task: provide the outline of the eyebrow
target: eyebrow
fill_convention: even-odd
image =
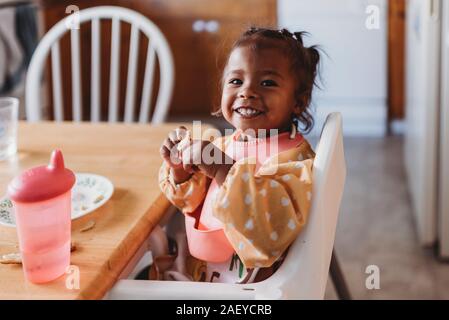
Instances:
[[[283,79],[283,76],[281,74],[274,70],[264,70],[260,72],[261,74],[266,75],[273,75],[278,77],[282,79]]]
[[[274,70],[263,70],[259,72],[259,73],[263,75],[273,75],[278,77],[282,79],[284,79],[284,78],[281,74]],[[234,69],[236,70],[231,70],[226,73],[225,76],[227,76],[231,74],[240,74],[245,72],[241,69]]]
[[[243,70],[241,69],[237,69],[233,70],[230,70],[225,73],[225,76],[227,76],[231,74],[238,74],[243,73]]]

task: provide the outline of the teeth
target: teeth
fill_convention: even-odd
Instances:
[[[250,108],[244,108],[242,107],[237,109],[237,112],[242,115],[249,116],[255,115],[260,113],[260,111]]]

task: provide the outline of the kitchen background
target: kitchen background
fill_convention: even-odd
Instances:
[[[223,120],[209,115],[218,102],[218,79],[230,45],[243,30],[253,24],[309,32],[306,45],[319,44],[324,51],[321,67],[321,89],[315,92],[314,101],[316,124],[308,139],[315,143],[326,115],[333,111],[342,112],[343,118],[348,176],[336,234],[335,247],[353,299],[449,299],[449,266],[445,261],[449,255],[449,201],[446,196],[449,190],[449,169],[442,165],[449,162],[449,67],[448,60],[449,32],[449,4],[440,0],[164,0],[78,0],[0,1],[0,94],[19,97],[21,101],[21,119],[25,118],[24,81],[28,62],[39,39],[59,20],[71,13],[74,5],[80,9],[102,5],[116,5],[130,8],[143,14],[153,21],[166,36],[174,56],[175,68],[175,87],[168,121],[202,120],[223,129],[228,126]],[[81,51],[83,106],[88,110],[90,102],[90,25],[82,25],[81,30]],[[61,54],[65,113],[71,117],[70,39],[68,33],[61,41]],[[121,33],[120,103],[123,116],[130,28],[122,24]],[[102,82],[108,83],[111,23],[105,22],[102,26]],[[51,74],[49,62],[42,86],[45,107],[51,120],[52,109]],[[366,285],[369,265],[378,266],[380,273],[380,289],[369,289]],[[336,299],[335,290],[329,280],[325,298]],[[146,44],[142,38],[139,55],[139,66],[146,55]],[[103,86],[101,100],[106,108],[108,97],[107,86]],[[138,83],[143,83],[143,70],[138,73]],[[137,102],[143,92],[137,92]]]

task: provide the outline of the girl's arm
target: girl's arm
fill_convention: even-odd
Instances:
[[[208,141],[191,141],[180,147],[182,158],[181,164],[174,168],[164,162],[160,170],[159,177],[159,184],[161,189],[171,203],[177,207],[184,213],[191,213],[202,203],[206,195],[211,179],[215,178],[220,186],[226,177],[228,172],[234,163],[232,159],[226,156],[221,149],[225,146],[222,139],[216,139],[213,143]],[[212,155],[216,154],[222,156],[223,164],[214,164],[206,165],[203,161],[202,156],[204,148],[209,148]],[[164,159],[169,159],[169,155],[168,148],[162,150],[164,154]],[[167,142],[167,146],[172,147],[171,143]]]
[[[172,173],[172,169],[164,161],[159,172],[159,185],[161,190],[170,202],[184,213],[191,213],[202,203],[205,197],[210,180],[203,174],[201,172],[189,173],[189,178],[181,183],[177,183],[175,175]]]
[[[189,213],[194,211],[201,203],[205,196],[208,184],[208,178],[203,174],[199,172],[192,172],[192,167],[183,163],[180,157],[180,152],[184,144],[190,144],[191,139],[189,131],[185,127],[181,126],[169,132],[168,137],[163,141],[160,150],[161,156],[164,160],[159,172],[159,184],[160,188],[170,202],[177,207],[184,213]]]

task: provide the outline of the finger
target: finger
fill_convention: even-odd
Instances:
[[[163,145],[167,147],[170,150],[174,147],[175,143],[173,142],[168,138],[166,138],[163,143]]]
[[[160,150],[161,150],[161,154],[164,159],[165,160],[171,164],[169,165],[176,166],[181,164],[181,162],[180,153],[175,144],[168,138],[166,139],[165,139]]]
[[[188,132],[186,128],[182,126],[178,127],[175,131],[176,131],[177,139],[180,141],[186,137]]]
[[[168,136],[171,141],[175,144],[178,142],[179,142],[177,137],[176,130],[172,130],[174,131],[169,132]]]
[[[195,154],[195,152],[194,145],[189,145],[189,146],[183,149],[181,153],[182,164],[190,165],[190,166],[188,169],[193,171],[193,168],[191,166],[195,166],[197,163],[194,162]]]
[[[178,149],[181,153],[185,153],[183,152],[188,149],[192,149],[194,142],[190,140],[189,141],[185,141],[185,140],[176,145]],[[187,151],[191,153],[193,151],[191,150]]]
[[[202,164],[203,163],[202,154],[202,142],[199,140],[197,140],[192,146],[192,163],[196,165]]]
[[[184,164],[191,164],[191,156],[192,158],[191,151],[192,151],[190,147],[188,146],[181,150],[181,154],[180,156],[183,163]]]
[[[187,131],[183,131],[181,128],[181,130],[177,130],[176,132],[176,136],[178,140],[178,141],[182,141],[184,139],[189,135]]]
[[[201,161],[197,159],[194,161],[199,156],[195,156],[195,151],[197,151],[197,147],[195,142],[191,141],[193,142],[191,142],[182,148],[181,153],[182,164],[196,165],[200,163]]]
[[[170,166],[174,166],[179,165],[181,164],[181,160],[177,157],[179,156],[173,154],[172,151],[165,146],[163,146],[160,148],[160,152],[164,160],[169,163]]]
[[[170,154],[170,152],[168,148],[164,145],[163,144],[160,148],[160,152],[161,156],[165,159],[163,160],[169,160]]]
[[[174,166],[178,166],[182,164],[182,160],[180,156],[180,152],[178,151],[176,147],[172,147],[172,149],[170,151],[170,161]]]
[[[183,162],[182,166],[185,171],[189,173],[194,173],[192,166],[192,165],[184,163]]]

